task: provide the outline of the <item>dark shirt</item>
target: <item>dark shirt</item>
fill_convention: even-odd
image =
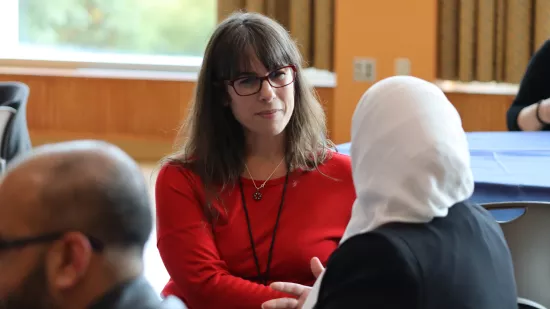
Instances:
[[[426,224],[390,223],[371,232],[354,236],[343,243],[330,258],[320,287],[318,301],[314,309],[339,309],[370,308],[405,309],[517,309],[517,294],[511,256],[502,231],[489,212],[477,205],[466,203],[460,203],[450,208],[448,217],[435,219]]]
[[[547,40],[539,50],[532,56],[522,80],[520,84],[518,93],[509,109],[507,113],[507,123],[509,131],[521,131],[517,122],[518,116],[521,110],[526,107],[545,99],[550,98],[550,88],[549,84],[550,78],[550,40]],[[550,126],[545,126],[541,129],[545,131],[550,131]]]
[[[142,277],[122,284],[116,287],[107,293],[91,305],[88,309],[186,309],[186,306],[178,298],[171,296],[162,301],[159,295],[152,288],[145,278]]]

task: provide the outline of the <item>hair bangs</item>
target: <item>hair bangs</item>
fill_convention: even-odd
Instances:
[[[250,52],[250,42],[248,30],[247,28],[241,25],[224,35],[222,39],[221,46],[216,50],[217,52],[215,57],[217,64],[216,66],[217,76],[219,80],[230,80],[239,77],[241,73],[249,69],[251,65],[250,57],[253,56]]]
[[[273,31],[273,29],[264,29],[259,25],[251,23],[244,23],[236,27],[224,35],[222,45],[217,50],[221,53],[215,56],[218,64],[216,76],[221,80],[229,80],[237,78],[246,72],[253,72],[253,59],[255,58],[263,64],[265,68],[269,71],[292,64],[298,65],[300,61],[299,53],[292,48],[292,42],[289,40],[285,41],[285,33],[278,33],[281,31],[286,32],[283,28]]]
[[[298,65],[299,58],[297,60],[296,52],[292,50],[292,42],[284,40],[285,33],[278,33],[274,31],[265,31],[265,29],[259,29],[255,27],[251,27],[250,30],[251,41],[249,46],[253,51],[258,60],[263,64],[268,71],[272,71],[281,67],[293,64]],[[284,31],[284,29],[280,29],[280,31]]]

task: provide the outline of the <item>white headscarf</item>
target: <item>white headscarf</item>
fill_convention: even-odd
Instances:
[[[398,76],[385,79],[375,84],[363,95],[356,108],[352,121],[351,144],[351,153],[353,176],[357,197],[353,206],[352,215],[340,244],[351,237],[371,231],[384,224],[392,222],[426,223],[437,217],[445,217],[450,207],[469,198],[473,194],[474,183],[470,165],[470,158],[468,145],[459,114],[440,89],[432,83],[410,76]],[[317,300],[322,274],[315,284],[303,308],[311,309]]]

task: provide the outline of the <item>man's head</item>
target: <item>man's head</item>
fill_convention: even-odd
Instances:
[[[103,142],[93,141],[75,141],[42,146],[12,165],[0,183],[0,308],[61,308],[69,302],[86,302],[100,295],[109,285],[137,276],[141,271],[141,260],[144,246],[150,235],[153,223],[148,188],[137,164],[119,148]]]

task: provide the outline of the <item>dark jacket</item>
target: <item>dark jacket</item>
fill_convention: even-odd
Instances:
[[[177,298],[173,296],[167,297],[162,302],[159,295],[152,288],[145,278],[141,277],[137,279],[123,284],[113,289],[91,305],[88,309],[186,309],[187,307]]]
[[[507,113],[507,123],[509,131],[520,131],[517,121],[518,116],[521,110],[526,107],[545,99],[550,98],[550,88],[548,85],[548,81],[550,78],[550,39],[542,45],[540,49],[535,52],[530,61],[520,84],[518,92],[514,100]],[[550,130],[550,126],[544,126],[541,130],[546,131]]]
[[[343,309],[366,308],[407,309],[517,309],[517,294],[511,255],[500,227],[488,211],[475,204],[459,203],[450,208],[447,217],[435,219],[426,224],[391,223],[367,233],[355,236],[344,242],[334,253],[329,260],[326,271],[320,287],[316,309]]]

